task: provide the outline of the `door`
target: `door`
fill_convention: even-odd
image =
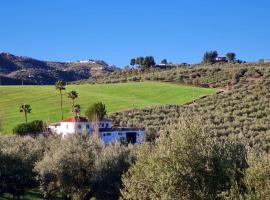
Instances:
[[[132,144],[136,143],[136,132],[126,132],[126,138],[127,142]]]

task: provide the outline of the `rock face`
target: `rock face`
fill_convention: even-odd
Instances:
[[[103,61],[99,61],[89,60],[73,62],[55,62],[43,61],[27,57],[17,56],[7,53],[0,53],[0,85],[13,85],[25,83],[26,84],[30,84],[49,85],[54,84],[57,80],[61,80],[65,82],[76,81],[86,79],[88,79],[93,76],[98,76],[107,74],[117,70],[117,68],[109,65]]]

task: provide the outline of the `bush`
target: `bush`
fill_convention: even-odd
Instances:
[[[18,125],[14,127],[13,132],[14,133],[18,135],[22,135],[21,136],[30,134],[34,134],[41,133],[43,131],[43,127],[44,127],[43,121],[39,120],[37,120],[27,123],[18,124]]]

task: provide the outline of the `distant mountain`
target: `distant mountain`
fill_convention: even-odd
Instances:
[[[41,85],[50,84],[54,84],[57,80],[61,80],[67,82],[76,81],[90,78],[96,76],[104,75],[108,74],[117,70],[116,66],[109,66],[106,62],[97,60],[88,60],[72,62],[57,62],[43,61],[27,57],[17,56],[13,55],[9,53],[0,53],[0,84],[3,85],[22,84],[22,82],[25,84],[37,84]]]

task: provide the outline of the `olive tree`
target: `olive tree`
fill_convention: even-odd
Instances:
[[[270,168],[270,154],[263,151],[257,150],[252,149],[248,154],[248,161],[249,167],[246,172],[246,174],[244,180],[248,190],[248,195],[246,195],[247,200],[248,199],[256,200],[263,199],[270,199]]]
[[[102,151],[97,158],[95,165],[96,170],[95,171],[94,179],[91,186],[93,188],[94,196],[98,199],[111,200],[115,200],[119,199],[120,193],[120,188],[122,188],[122,182],[121,178],[124,173],[129,169],[130,165],[135,162],[136,154],[136,147],[132,145],[127,146],[122,146],[118,143],[114,144],[111,144],[105,147]]]
[[[60,141],[53,142],[41,161],[37,163],[35,169],[38,174],[38,179],[40,183],[40,188],[46,198],[50,198],[55,193],[60,193],[65,197],[69,199],[82,199],[87,200],[95,197],[99,199],[118,199],[121,185],[121,175],[128,170],[129,165],[134,161],[134,156],[132,156],[132,148],[121,146],[117,144],[105,146],[103,142],[97,138],[86,135],[75,135]]]
[[[27,136],[28,137],[8,136],[10,137],[2,136],[0,140],[0,195],[7,193],[11,194],[15,198],[20,198],[25,192],[27,188],[37,187],[36,176],[35,172],[33,172],[34,165],[38,160],[42,158],[43,153],[44,149],[43,148],[44,146],[41,141]]]
[[[240,194],[245,192],[245,186],[243,182],[244,172],[247,167],[246,159],[246,152],[244,146],[227,140],[219,140],[218,138],[212,137],[203,122],[198,119],[192,119],[192,117],[181,118],[179,123],[163,133],[154,145],[145,144],[139,150],[136,164],[130,168],[128,172],[123,177],[123,183],[124,187],[121,191],[122,199],[191,199],[216,199],[221,198],[224,194],[236,188]]]
[[[72,137],[52,143],[49,149],[45,154],[43,160],[37,163],[35,169],[38,174],[38,179],[40,183],[40,188],[46,198],[48,198],[57,191],[63,194],[67,197],[72,197],[76,196],[78,199],[83,197],[86,193],[90,192],[89,188],[90,180],[93,175],[95,158],[97,154],[97,151],[101,151],[102,147],[101,143],[86,136],[75,135],[77,136]]]

